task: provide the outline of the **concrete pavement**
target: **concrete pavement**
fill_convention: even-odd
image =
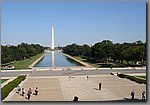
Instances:
[[[70,76],[73,78],[69,78],[69,76],[51,76],[31,77],[29,76],[26,81],[22,85],[23,88],[24,86],[26,93],[31,86],[33,92],[36,86],[39,88],[39,95],[36,96],[34,95],[31,96],[31,100],[30,101],[72,101],[74,96],[78,96],[79,97],[79,101],[104,101],[117,100],[121,100],[125,98],[131,98],[130,93],[133,89],[135,90],[136,94],[135,93],[135,98],[141,99],[141,92],[144,90],[146,90],[146,85],[144,84],[139,84],[135,82],[125,79],[123,79],[113,75],[89,75],[89,79],[87,80],[86,76],[82,76],[84,75],[80,76]],[[23,97],[18,94],[14,92],[13,97],[8,100],[5,101],[28,101],[25,97]],[[98,90],[98,85],[101,81],[102,83],[102,90]]]

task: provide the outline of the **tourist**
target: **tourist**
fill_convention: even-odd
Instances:
[[[89,78],[89,76],[87,76],[87,81]]]
[[[38,95],[38,87],[36,87],[34,95]]]
[[[27,94],[27,99],[30,100],[31,94],[31,92],[29,90]]]
[[[135,94],[134,90],[132,90],[131,95],[131,99],[134,99]]]
[[[145,91],[143,91],[142,94],[142,100],[145,100]]]
[[[69,76],[69,82],[71,80],[71,76]]]
[[[79,99],[76,95],[73,100],[74,101],[78,101],[78,99]]]
[[[102,83],[99,83],[99,90],[101,90],[101,87]]]
[[[29,90],[30,94],[32,94],[32,89],[30,87]]]
[[[36,72],[36,68],[34,68],[34,72]]]
[[[22,94],[21,94],[24,98],[25,91],[23,87],[22,89]]]
[[[15,93],[19,93],[21,91],[21,87],[19,86],[17,86],[17,92]]]

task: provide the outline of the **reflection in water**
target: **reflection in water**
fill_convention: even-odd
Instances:
[[[42,60],[35,65],[35,67],[65,67],[68,66],[66,67],[71,66],[83,66],[83,65],[77,62],[66,56],[62,53],[61,52],[51,51],[52,52],[48,52],[47,55],[46,53]]]
[[[52,51],[52,67],[56,66],[55,65],[54,60],[54,51]]]

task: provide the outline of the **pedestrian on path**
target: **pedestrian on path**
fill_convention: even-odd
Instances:
[[[133,91],[132,89],[131,96],[132,101],[133,100],[135,95],[134,89]]]
[[[27,94],[27,99],[30,100],[31,94],[29,90]]]
[[[34,95],[38,95],[38,87],[36,87]]]
[[[34,72],[36,72],[36,68],[34,68]]]
[[[15,93],[19,93],[21,91],[21,87],[19,86],[17,86],[17,92]]]
[[[25,92],[24,88],[22,88],[22,92],[21,96],[25,97],[24,96]]]
[[[32,94],[32,89],[30,87],[29,90],[30,94]]]
[[[87,76],[87,81],[89,78],[89,76]]]
[[[78,99],[79,99],[76,95],[73,100],[74,101],[78,101]]]
[[[99,83],[99,90],[101,90],[102,84],[103,83]]]
[[[145,91],[143,91],[142,94],[142,100],[145,100]]]

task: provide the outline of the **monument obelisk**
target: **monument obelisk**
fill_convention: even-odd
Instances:
[[[54,27],[52,25],[52,43],[51,50],[54,50]]]

